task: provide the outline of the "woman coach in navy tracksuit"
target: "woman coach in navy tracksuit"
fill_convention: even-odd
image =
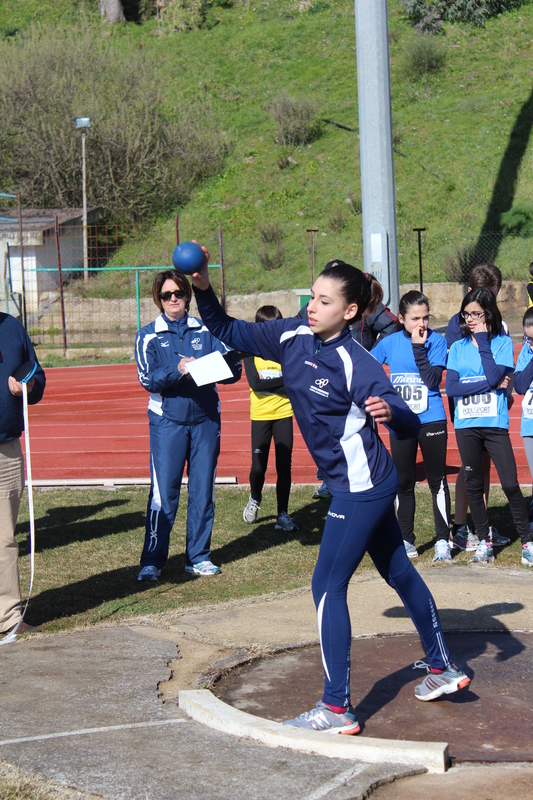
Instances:
[[[429,590],[407,556],[393,506],[399,480],[392,460],[377,433],[376,422],[385,422],[395,437],[417,437],[420,427],[419,419],[396,393],[378,362],[352,338],[347,325],[358,320],[365,310],[372,311],[378,301],[373,278],[345,263],[325,268],[313,285],[307,324],[296,318],[251,324],[226,316],[209,284],[207,265],[192,277],[200,315],[210,330],[239,350],[281,363],[287,392],[304,439],[333,496],[326,522],[312,584],[317,615],[325,681],[324,695],[315,708],[288,722],[297,727],[344,734],[356,733],[360,730],[350,699],[349,679],[351,631],[346,595],[350,579],[367,550],[383,578],[397,591],[417,628],[428,655],[427,675],[414,692],[419,700],[429,700],[464,688],[471,680],[450,662],[435,604]]]
[[[156,274],[152,291],[154,301],[162,312],[155,321],[144,327],[137,334],[135,349],[139,381],[144,388],[151,393],[148,408],[150,435],[150,455],[151,485],[148,503],[145,538],[139,580],[157,580],[168,557],[169,537],[177,511],[185,462],[188,462],[188,501],[185,572],[201,575],[215,575],[221,570],[210,561],[210,545],[215,506],[214,501],[214,481],[220,446],[220,405],[215,383],[198,387],[185,368],[186,363],[215,351],[225,354],[235,377],[222,382],[233,383],[240,379],[242,366],[239,356],[214,337],[201,322],[188,314],[192,288],[184,275],[172,269]]]

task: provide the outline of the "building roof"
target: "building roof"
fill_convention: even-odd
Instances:
[[[49,208],[21,209],[23,231],[29,229],[36,231],[44,231],[55,227],[55,219],[57,215],[59,225],[72,224],[80,224],[82,220],[83,210],[80,206],[72,208]],[[6,209],[0,209],[0,217],[14,220],[9,222],[0,220],[0,233],[19,232],[18,210],[12,208]],[[101,208],[97,207],[87,208],[87,219],[89,224],[93,224],[101,216]]]

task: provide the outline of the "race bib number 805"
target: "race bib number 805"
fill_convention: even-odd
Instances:
[[[399,385],[395,385],[394,388],[413,412],[420,415],[428,409],[428,389],[425,384],[415,383],[407,383]]]
[[[457,406],[459,419],[484,418],[497,417],[497,396],[495,392],[484,392],[478,394],[462,397]]]

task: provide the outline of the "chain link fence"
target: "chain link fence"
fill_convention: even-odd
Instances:
[[[167,226],[160,228],[88,226],[85,239],[83,225],[61,225],[56,223],[24,228],[22,260],[18,230],[0,232],[0,258],[3,250],[4,279],[0,294],[0,308],[23,319],[35,345],[60,348],[89,346],[106,347],[121,346],[132,347],[137,329],[152,320],[157,312],[151,297],[151,287],[155,271],[167,268],[177,235]],[[496,263],[507,280],[529,280],[528,266],[533,259],[533,239],[494,232],[455,235],[437,234],[429,230],[422,233],[423,282],[436,281],[467,283],[471,267],[484,262]],[[409,228],[399,226],[398,235],[401,283],[417,283],[419,279],[418,236]],[[218,288],[219,274],[225,279],[222,235],[212,232],[207,241],[216,270],[211,277]],[[334,253],[337,247],[336,237],[329,231],[327,238],[328,253]],[[236,242],[229,241],[229,263],[235,262],[232,253]],[[352,256],[355,264],[361,259],[360,248]],[[316,264],[322,264],[321,250]]]
[[[480,263],[494,263],[501,269],[504,280],[529,280],[528,266],[533,260],[533,238],[491,231],[483,232],[477,235],[472,233],[448,234],[434,233],[427,229],[421,236],[424,282],[448,282],[468,284],[469,275],[472,268]],[[399,231],[399,245],[400,279],[402,283],[418,282],[418,243],[417,234],[410,230]]]
[[[168,241],[168,234],[162,235],[138,227],[124,228],[88,226],[85,235],[83,225],[55,225],[33,229],[26,226],[23,232],[22,258],[19,233],[12,233],[9,242],[4,232],[1,243],[4,247],[4,278],[0,301],[0,307],[23,321],[35,345],[66,348],[85,346],[132,346],[138,328],[154,319],[157,313],[151,294],[154,273],[170,267],[170,256],[176,241]],[[209,265],[220,273],[219,263]]]

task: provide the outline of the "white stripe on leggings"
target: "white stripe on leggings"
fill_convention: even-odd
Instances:
[[[326,674],[328,680],[331,680],[327,664],[325,657],[323,646],[322,635],[322,627],[323,611],[327,593],[326,591],[321,599],[317,611],[317,618],[319,633],[320,644],[323,667]]]

